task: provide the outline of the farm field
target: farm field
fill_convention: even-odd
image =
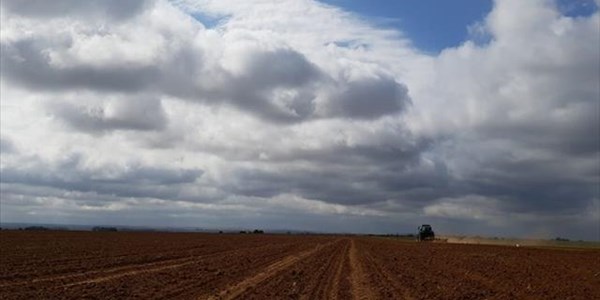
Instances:
[[[442,299],[600,299],[600,249],[557,249],[438,243],[419,243],[388,238],[350,236],[221,234],[134,232],[51,232],[1,231],[0,236],[0,299],[120,299],[127,298],[152,299]]]

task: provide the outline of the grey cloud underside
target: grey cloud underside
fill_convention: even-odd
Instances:
[[[5,153],[7,154],[12,153],[16,151],[14,144],[9,139],[5,138],[0,138],[0,153]]]
[[[38,158],[30,158],[35,164],[28,167],[14,168],[2,168],[1,182],[8,188],[12,185],[20,185],[44,187],[55,190],[85,192],[92,192],[98,195],[105,195],[127,198],[131,197],[140,198],[177,199],[181,194],[180,189],[183,185],[195,183],[203,174],[203,170],[195,169],[181,169],[159,168],[140,165],[133,165],[125,168],[121,166],[87,169],[80,165],[81,156],[73,156],[65,160],[51,165],[45,163]]]
[[[124,97],[121,99],[117,99],[112,108],[101,106],[77,106],[72,104],[62,103],[49,108],[57,117],[61,119],[68,125],[75,130],[93,133],[105,133],[109,131],[116,130],[151,131],[164,129],[167,125],[167,119],[160,100],[151,97],[147,98],[143,97],[131,98]]]
[[[131,18],[150,6],[155,0],[88,0],[84,1],[72,0],[55,0],[51,1],[39,0],[2,0],[1,5],[6,12],[29,18],[39,18],[43,19],[48,18],[87,18],[91,17],[98,18],[106,18],[115,20],[119,20]]]
[[[283,194],[296,194],[308,199],[313,199],[331,203],[356,205],[361,204],[373,204],[390,200],[397,201],[407,198],[403,203],[413,209],[422,207],[435,197],[423,195],[423,190],[431,188],[438,182],[444,180],[444,174],[437,174],[432,170],[405,170],[401,173],[394,169],[380,166],[369,171],[364,167],[331,167],[316,171],[297,169],[289,169],[282,171],[241,170],[235,173],[230,182],[225,183],[224,190],[231,193],[262,197],[271,197]],[[414,197],[405,197],[416,194],[421,195],[420,199],[410,200]]]
[[[304,120],[312,116],[314,112],[314,101],[315,95],[313,91],[317,82],[322,79],[322,75],[317,67],[306,60],[304,56],[292,50],[276,50],[276,51],[252,53],[248,59],[249,63],[243,73],[234,75],[224,72],[224,76],[228,85],[208,92],[215,99],[230,99],[236,106],[267,120],[282,122],[294,122]],[[278,100],[273,92],[278,89],[292,93],[288,96]]]
[[[482,170],[474,173],[468,178],[455,178],[446,168],[442,162],[429,167],[420,166],[416,161],[413,168],[399,163],[395,167],[393,163],[377,165],[375,160],[370,164],[342,167],[326,164],[319,170],[310,170],[290,168],[272,171],[264,170],[239,170],[226,183],[223,189],[230,193],[262,197],[271,197],[282,194],[297,194],[306,198],[341,204],[372,204],[389,201],[402,203],[402,210],[419,210],[445,197],[457,197],[474,194],[502,200],[503,206],[497,208],[497,213],[512,212],[576,214],[589,205],[591,199],[598,196],[598,188],[594,179],[565,178],[560,176],[561,170],[551,169],[552,173],[537,164],[546,162],[529,162],[512,163],[504,161],[498,161],[490,165],[482,165]]]
[[[49,45],[40,40],[22,40],[9,44],[2,43],[1,74],[8,79],[32,89],[58,90],[79,89],[93,89],[101,91],[112,91],[133,92],[138,91],[150,85],[158,75],[155,67],[128,65],[115,66],[106,68],[93,66],[74,66],[59,68],[50,65],[50,59],[44,51],[52,48],[56,41],[48,41]],[[66,40],[59,44],[62,49],[71,42]]]
[[[368,79],[348,83],[339,93],[334,95],[329,108],[330,114],[352,118],[365,119],[369,119],[376,118],[383,115],[392,114],[405,109],[411,104],[407,88],[403,85],[397,83],[393,78],[387,77],[382,78]]]
[[[402,111],[410,104],[407,88],[389,76],[381,75],[354,80],[334,80],[323,73],[318,67],[311,63],[302,55],[294,51],[288,49],[269,52],[256,53],[249,58],[250,63],[243,74],[230,78],[230,83],[225,94],[240,106],[263,117],[292,122],[325,117],[341,117],[363,119],[373,119]],[[314,99],[319,96],[319,89],[325,89],[324,96],[327,101],[322,113],[315,115],[316,104]],[[293,94],[279,99],[274,94],[279,89]]]

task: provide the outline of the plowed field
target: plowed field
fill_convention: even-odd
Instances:
[[[68,232],[1,231],[0,236],[0,299],[120,299],[127,298],[150,299],[350,299],[600,299],[600,251],[587,249],[554,249],[412,242],[372,237],[271,235],[246,235],[182,233]]]

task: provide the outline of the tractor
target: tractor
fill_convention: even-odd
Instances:
[[[432,241],[435,239],[435,235],[433,230],[432,229],[431,225],[427,224],[422,225],[418,227],[417,237],[417,241]]]

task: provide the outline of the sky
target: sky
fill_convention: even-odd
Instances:
[[[447,47],[456,47],[463,43],[469,36],[469,27],[483,20],[492,8],[493,0],[460,0],[448,1],[426,0],[380,1],[376,2],[356,0],[326,0],[325,3],[340,7],[377,26],[394,29],[402,32],[405,37],[409,39],[413,46],[426,53],[436,54]]]
[[[421,224],[430,223],[438,234],[600,240],[600,1],[585,0],[405,1],[367,1],[259,0],[254,1],[190,0],[67,0],[45,1],[1,0],[0,9],[0,221],[69,224],[304,230],[324,232],[411,233]]]

